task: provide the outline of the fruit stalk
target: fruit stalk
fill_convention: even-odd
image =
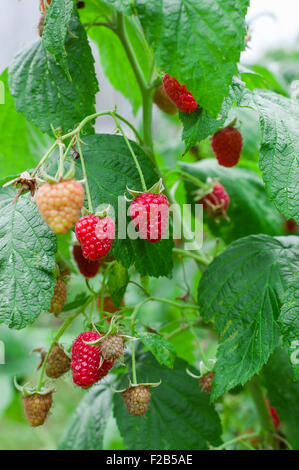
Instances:
[[[274,438],[274,434],[275,430],[268,410],[263,392],[260,383],[259,377],[255,375],[248,384],[248,388],[251,394],[253,400],[255,404],[264,436],[266,442],[271,445],[272,448],[276,449],[276,443]]]

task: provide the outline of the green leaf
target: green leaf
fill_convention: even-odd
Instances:
[[[1,213],[0,226],[0,323],[5,323],[11,328],[20,329],[34,322],[41,312],[49,308],[55,282],[53,273],[55,264],[56,238],[54,234],[42,219],[35,204],[31,200],[29,195],[22,196],[13,204],[11,203],[15,193],[11,188],[0,190],[0,209]]]
[[[163,381],[160,386],[151,390],[151,399],[149,407],[144,419],[130,415],[129,416],[121,395],[117,393],[114,396],[114,413],[121,434],[127,449],[136,450],[140,449],[151,450],[157,449],[162,450],[168,450],[172,449],[181,450],[185,449],[192,450],[208,448],[208,442],[214,445],[220,445],[221,426],[219,418],[213,407],[209,402],[209,395],[201,391],[197,381],[188,376],[186,372],[187,363],[181,360],[176,360],[174,369],[169,369],[158,364],[149,354],[142,359],[138,360],[137,374],[139,383]],[[128,378],[123,376],[119,388],[126,388],[128,384]]]
[[[113,7],[118,11],[129,14],[132,13],[133,9],[134,1],[132,0],[100,0],[100,3],[103,3]]]
[[[230,198],[230,205],[227,213],[230,220],[229,222],[223,218],[216,221],[209,217],[206,213],[204,214],[205,220],[214,235],[223,239],[227,243],[247,235],[263,233],[271,235],[280,235],[282,232],[282,221],[280,215],[274,206],[267,197],[262,180],[256,173],[248,169],[238,167],[228,168],[219,165],[215,159],[205,159],[194,164],[183,163],[179,163],[182,170],[194,176],[203,181],[206,181],[207,177],[218,178],[220,182],[225,188]],[[193,203],[193,197],[192,192],[196,189],[196,185],[185,180],[185,186],[188,196],[188,202]]]
[[[294,377],[294,380],[299,381],[299,292],[298,288],[299,282],[299,273],[297,273],[292,284],[286,294],[284,303],[281,310],[279,321],[282,333],[284,337],[284,341],[288,348],[290,361],[292,365]]]
[[[88,28],[88,35],[96,42],[99,52],[100,60],[105,74],[115,89],[121,92],[130,102],[132,106],[134,114],[136,114],[141,105],[142,100],[140,90],[134,73],[128,59],[125,51],[119,38],[114,32],[107,28],[101,27]],[[145,40],[133,20],[126,19],[126,27],[128,36],[131,44],[134,44],[134,50],[141,69],[146,79],[149,80],[150,70],[150,65],[153,59],[147,46]]]
[[[212,398],[215,399],[238,384],[245,384],[254,374],[258,373],[278,344],[280,331],[277,321],[279,315],[284,293],[299,267],[299,237],[284,237],[272,238],[266,235],[252,235],[234,242],[215,259],[203,274],[198,289],[198,300],[204,321],[214,321],[215,328],[220,338],[220,345],[218,349],[213,383]]]
[[[117,308],[120,307],[123,298],[129,281],[129,277],[127,269],[119,263],[115,263],[111,269],[109,273],[108,282],[108,286],[109,292],[114,304]]]
[[[64,132],[71,129],[86,116],[95,112],[95,95],[98,90],[94,67],[94,61],[85,31],[75,14],[71,19],[70,28],[72,35],[67,37],[65,45],[66,52],[69,58],[68,63],[72,81],[70,82],[64,71],[56,62],[52,55],[43,49],[40,39],[18,53],[9,67],[9,84],[10,90],[15,100],[16,109],[24,114],[26,118],[45,132],[51,132],[51,124],[55,127],[61,126]],[[92,127],[85,127],[86,131],[92,132]]]
[[[131,154],[122,136],[100,134],[84,137],[83,152],[93,205],[94,209],[102,204],[106,205],[110,204],[115,212],[116,220],[119,215],[118,198],[126,193],[127,187],[140,191],[142,187],[137,169]],[[117,230],[112,253],[115,257],[124,267],[129,268],[133,263],[140,273],[155,276],[169,275],[173,267],[172,254],[173,240],[165,240],[152,244],[145,240],[119,239]],[[159,178],[152,162],[144,152],[135,142],[131,142],[132,147],[140,163],[145,179],[147,187],[151,187]],[[79,161],[77,166],[78,178],[82,178],[81,166]],[[123,198],[119,201],[124,203],[124,212],[126,209],[126,203]]]
[[[76,411],[72,417],[68,426],[63,435],[59,445],[59,450],[103,450],[103,440],[108,418],[111,412],[111,393],[110,389],[104,389],[102,385],[95,385],[85,396],[80,403]]]
[[[127,268],[134,264],[137,271],[142,275],[149,275],[155,277],[165,276],[170,277],[173,269],[173,259],[172,250],[174,245],[172,239],[165,239],[155,243],[149,243],[148,241],[139,239],[132,240],[128,238],[125,240],[116,239],[113,248],[113,256]]]
[[[161,336],[153,333],[138,332],[137,336],[141,341],[151,352],[159,363],[168,367],[173,368],[175,356],[175,348],[171,343]]]
[[[5,97],[5,104],[1,105],[0,122],[0,133],[2,137],[0,143],[0,177],[18,173],[35,166],[42,156],[44,152],[50,145],[48,136],[43,134],[36,128],[26,121],[25,117],[16,111],[13,99],[9,91],[7,82],[8,80],[8,73],[7,69],[0,75],[0,82],[4,83]]]
[[[67,54],[65,48],[65,41],[72,14],[74,2],[73,0],[52,0],[45,19],[44,29],[42,37],[42,45],[44,49],[51,53],[57,62],[62,68],[70,80],[71,79],[68,67]]]
[[[252,90],[256,88],[260,88],[269,89],[284,96],[288,96],[287,90],[278,80],[271,71],[269,71],[266,67],[257,65],[249,68],[239,65],[239,69],[240,75],[245,84],[248,89]]]
[[[200,106],[210,113],[215,118],[220,111],[224,97],[228,95],[232,78],[237,72],[237,64],[244,46],[244,37],[246,33],[245,18],[249,0],[200,0],[160,0],[156,1],[136,0],[135,5],[148,42],[153,47],[158,67],[176,77],[179,82],[184,83],[194,96]]]
[[[199,108],[193,113],[188,113],[178,112],[183,125],[183,131],[182,138],[186,144],[185,153],[193,146],[202,140],[213,134],[221,128],[227,120],[229,112],[234,105],[238,104],[241,98],[244,87],[244,84],[239,80],[235,78],[229,89],[229,95],[224,99],[220,113],[216,118],[212,117],[206,110]]]
[[[298,158],[299,146],[299,131],[298,127],[299,111],[299,105],[294,101],[269,91],[255,90],[257,91],[245,93],[240,106],[250,106],[257,110],[259,115],[261,130],[261,139],[260,158],[259,165],[262,172],[269,198],[273,201],[279,211],[283,213],[287,219],[293,218],[299,223],[298,207],[299,205],[299,188],[298,184],[299,174],[299,162]]]
[[[267,396],[271,405],[277,409],[280,419],[283,423],[282,430],[286,435],[286,437],[294,449],[299,449],[299,430],[298,426],[299,418],[299,383],[294,383],[292,379],[292,370],[288,360],[286,351],[279,349],[274,353],[265,367],[263,371],[264,382],[268,392]]]

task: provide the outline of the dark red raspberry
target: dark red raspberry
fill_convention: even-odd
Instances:
[[[294,219],[290,219],[284,222],[284,228],[286,232],[291,234],[293,233],[297,233],[299,227],[295,220]]]
[[[216,182],[213,187],[213,191],[208,194],[201,199],[199,203],[203,204],[203,209],[207,211],[212,218],[222,217],[226,217],[226,211],[229,207],[230,199],[224,187],[220,183]]]
[[[175,78],[170,76],[166,73],[163,78],[163,83],[165,91],[168,97],[176,104],[177,108],[186,113],[190,113],[194,112],[198,105],[194,98],[192,94],[187,90],[185,85],[181,85]]]
[[[114,223],[110,217],[106,217],[102,219],[94,215],[86,215],[79,220],[76,225],[76,236],[82,247],[83,256],[87,259],[95,261],[107,255],[111,248],[112,239],[114,239],[115,227]]]
[[[220,165],[227,167],[231,167],[237,164],[240,158],[242,147],[242,135],[238,129],[231,127],[226,127],[213,135],[211,142],[212,148],[218,161]]]
[[[83,388],[88,388],[108,374],[114,363],[111,361],[101,361],[101,357],[99,351],[99,347],[96,345],[88,345],[83,341],[90,342],[94,341],[102,337],[98,332],[88,331],[80,334],[72,345],[72,357],[71,368],[73,376],[73,382],[77,385]]]
[[[99,270],[100,264],[102,264],[98,261],[94,261],[86,259],[83,255],[81,246],[77,245],[76,244],[73,248],[73,255],[75,260],[82,275],[86,277],[87,278],[91,278],[96,276]]]
[[[276,409],[276,408],[271,406],[268,399],[266,399],[266,403],[273,423],[273,425],[276,430],[280,428],[281,424],[280,418]]]
[[[159,242],[167,229],[169,213],[169,203],[167,198],[164,194],[143,193],[131,202],[130,207],[130,215],[142,237],[152,243]]]

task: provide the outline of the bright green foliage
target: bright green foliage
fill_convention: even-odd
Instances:
[[[71,77],[69,74],[67,59],[67,54],[64,46],[67,33],[70,22],[74,4],[73,0],[54,0],[51,4],[47,13],[42,38],[42,44],[45,50],[49,51],[54,57],[58,63],[63,69],[71,81]]]
[[[274,238],[264,235],[253,235],[234,242],[222,253],[216,258],[204,273],[198,288],[198,300],[204,320],[213,321],[220,340],[215,369],[216,373],[213,382],[212,398],[215,399],[238,384],[245,384],[254,374],[258,373],[278,344],[280,331],[277,321],[284,294],[299,266],[299,246],[297,237],[286,237]]]
[[[259,115],[261,130],[260,167],[266,187],[267,193],[269,197],[275,204],[279,211],[283,213],[287,218],[293,218],[299,223],[298,209],[299,203],[299,191],[298,187],[299,171],[298,153],[299,149],[299,133],[298,129],[299,105],[294,101],[269,91],[259,90],[252,93],[245,93],[241,103],[242,106],[251,106],[256,109]]]
[[[239,61],[240,53],[244,48],[245,24],[244,20],[248,4],[248,0],[200,0],[156,0],[150,2],[146,0],[136,0],[135,5],[147,38],[154,51],[158,67],[174,76],[190,90],[201,107],[202,107],[214,117],[220,112],[223,100],[228,94],[233,75],[237,73],[236,63]]]
[[[80,403],[62,437],[59,447],[60,450],[103,450],[103,441],[105,429],[111,410],[111,391],[102,387],[102,385],[96,385],[87,393]]]
[[[23,196],[12,205],[12,201],[16,193],[11,189],[0,189],[0,207],[1,211],[0,230],[0,323],[4,323],[13,328],[20,329],[33,322],[42,311],[49,308],[55,282],[53,273],[54,269],[56,246],[56,237],[41,217],[34,203],[30,200],[30,196]]]
[[[15,100],[16,109],[24,114],[26,118],[45,132],[51,132],[51,126],[60,127],[66,132],[86,116],[94,112],[95,95],[98,89],[94,68],[94,62],[84,29],[76,16],[73,16],[70,23],[70,30],[73,34],[67,37],[65,45],[66,52],[69,58],[68,62],[69,70],[72,81],[69,80],[64,71],[56,62],[52,55],[43,49],[41,39],[35,42],[18,53],[9,67],[9,84],[10,90]]]
[[[43,153],[50,145],[48,136],[44,135],[34,126],[29,123],[22,114],[16,112],[13,99],[9,91],[7,82],[8,76],[7,68],[0,76],[0,79],[4,86],[5,94],[5,103],[1,105],[0,122],[0,132],[2,136],[0,143],[0,176],[2,177],[20,172],[35,166],[40,159]]]
[[[175,350],[172,344],[170,343],[163,337],[153,333],[140,332],[137,336],[145,346],[149,349],[160,364],[172,368],[174,363],[175,355]]]

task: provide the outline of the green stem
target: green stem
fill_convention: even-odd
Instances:
[[[143,141],[140,135],[134,126],[126,119],[114,111],[104,111],[106,112],[101,112],[95,113],[84,118],[78,126],[72,131],[68,133],[61,137],[61,140],[64,140],[73,136],[79,133],[85,126],[87,124],[92,120],[94,120],[100,117],[106,116],[110,116],[114,118],[114,116],[115,116],[126,124],[134,133],[136,137],[142,145]]]
[[[135,349],[135,343],[134,339],[131,343],[132,363],[132,384],[137,384],[136,364]],[[132,336],[134,333],[134,328],[132,328]]]
[[[81,163],[83,175],[83,177],[85,181],[85,186],[87,195],[88,205],[88,209],[91,214],[93,213],[93,207],[90,193],[87,175],[85,165],[82,149],[79,135],[77,141],[77,142]]]
[[[199,310],[199,306],[195,304],[193,304],[178,302],[167,299],[155,297],[149,297],[151,298],[145,300],[148,300],[155,301],[167,304],[180,309],[184,309],[186,308],[188,309]]]
[[[118,12],[117,15],[116,32],[122,43],[131,66],[134,73],[141,92],[143,103],[143,136],[145,148],[153,159],[153,149],[152,126],[152,96],[154,92],[151,86],[147,84],[144,75],[131,44],[126,31],[124,14]]]
[[[144,176],[136,155],[129,141],[120,124],[116,116],[114,114],[113,116],[114,120],[117,127],[120,131],[127,145],[135,163],[137,170],[138,171],[142,186],[144,192],[148,191],[147,190],[145,181]]]
[[[116,27],[116,32],[120,39],[122,43],[126,53],[129,61],[136,77],[138,84],[142,93],[147,91],[147,84],[144,77],[143,73],[134,51],[129,40],[126,30],[125,23],[125,18],[123,14],[118,12],[117,14]]]
[[[259,377],[255,375],[248,384],[248,388],[251,394],[253,400],[255,404],[264,436],[266,441],[274,448],[276,448],[276,444],[273,435],[275,430],[268,410],[263,392],[261,387]]]
[[[194,337],[200,354],[200,356],[204,364],[209,371],[210,369],[210,365],[205,353],[203,349],[200,341],[195,330],[194,329],[192,325],[190,325],[190,330]]]
[[[54,150],[58,144],[58,143],[56,140],[54,143],[42,158],[36,167],[33,171],[31,175],[33,177],[36,175],[39,169],[45,162],[50,155]]]
[[[92,299],[91,297],[79,310],[65,320],[58,332],[55,336],[46,355],[42,366],[38,384],[37,387],[37,391],[41,391],[43,384],[43,379],[45,371],[49,356],[54,346],[59,340],[66,330],[77,316],[82,313],[91,301]]]
[[[249,433],[242,435],[239,436],[224,443],[220,446],[215,449],[216,450],[222,450],[229,446],[244,440],[250,439],[258,436],[260,434],[256,432],[254,433]]]
[[[198,262],[206,266],[207,266],[210,264],[208,260],[207,259],[202,257],[198,254],[196,254],[190,251],[186,251],[181,249],[175,248],[173,248],[173,252],[177,254],[182,256],[191,258]]]
[[[58,176],[57,174],[59,182],[63,178],[64,168],[64,144],[60,141],[58,142],[59,148],[59,153],[60,157],[59,159]]]

